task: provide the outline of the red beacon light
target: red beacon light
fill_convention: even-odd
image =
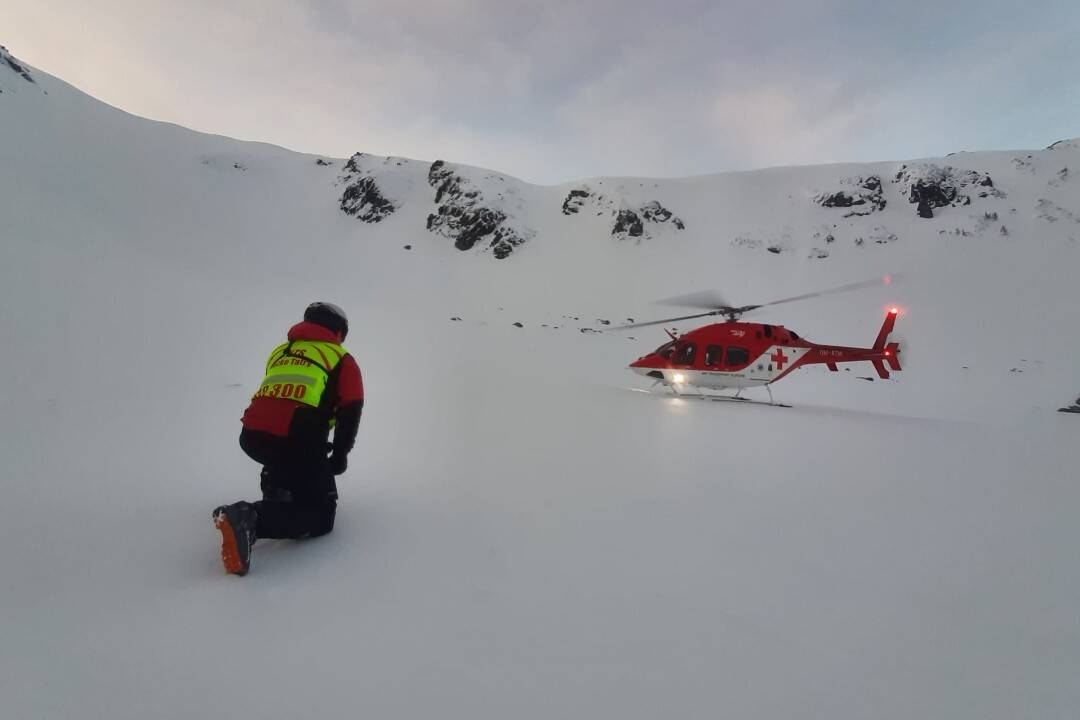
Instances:
[[[899,309],[895,306],[891,308],[889,312],[894,315],[898,315],[899,311]]]

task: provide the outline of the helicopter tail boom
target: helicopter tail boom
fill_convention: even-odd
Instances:
[[[899,353],[901,349],[898,342],[889,342],[888,338],[893,330],[899,309],[893,308],[888,312],[874,344],[868,348],[836,346],[816,346],[816,352],[807,356],[801,364],[816,363],[824,363],[830,371],[837,372],[839,363],[861,362],[870,361],[881,379],[888,379],[891,371],[900,371]]]

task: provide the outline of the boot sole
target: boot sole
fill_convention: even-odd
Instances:
[[[215,527],[221,532],[222,538],[221,556],[226,573],[235,574],[242,576],[247,574],[248,568],[243,566],[234,530],[225,513],[221,513],[214,518]]]

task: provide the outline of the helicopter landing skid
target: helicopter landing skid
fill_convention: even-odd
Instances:
[[[678,396],[682,398],[699,398],[705,400],[720,402],[729,402],[739,404],[748,404],[772,407],[785,408],[791,408],[792,405],[774,402],[754,400],[737,396],[711,395],[702,393],[700,394],[683,394]]]
[[[721,402],[729,402],[762,405],[777,407],[792,407],[789,405],[775,402],[770,388],[767,383],[764,387],[768,392],[770,398],[768,402],[749,399],[740,396],[745,388],[739,388],[734,395],[728,395],[708,393],[699,388],[695,388],[693,392],[684,391],[680,392],[675,385],[667,385],[674,396],[682,398],[698,398]]]
[[[792,405],[772,401],[770,391],[770,401],[756,400],[742,397],[738,394],[734,395],[708,394],[699,390],[690,392],[671,389],[670,396],[681,399],[698,399],[719,402],[725,402],[785,408],[792,408]],[[658,383],[654,383],[649,389],[633,388],[625,388],[634,392],[654,395],[659,394],[654,389]]]

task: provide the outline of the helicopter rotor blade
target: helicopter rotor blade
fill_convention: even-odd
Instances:
[[[720,314],[719,310],[712,310],[712,311],[685,316],[669,318],[659,320],[622,325],[611,328],[609,330],[624,330],[643,327],[670,323],[678,321],[703,317]]]
[[[837,294],[872,287],[890,284],[900,276],[887,275],[882,277],[844,285],[830,289],[803,294],[747,307],[747,311],[754,309],[818,297],[826,295]]]
[[[700,308],[707,311],[701,313],[652,321],[628,324],[609,328],[609,331],[644,327],[710,316],[723,315],[732,321],[744,314],[766,307],[829,295],[843,293],[866,288],[889,284],[902,276],[896,275],[887,275],[878,278],[847,284],[829,289],[807,293],[759,304],[734,307],[730,305],[715,291],[707,290],[664,299],[654,302],[659,305]]]
[[[729,303],[716,291],[706,290],[656,301],[652,304],[667,306],[698,308],[704,310],[716,310],[730,307]]]

